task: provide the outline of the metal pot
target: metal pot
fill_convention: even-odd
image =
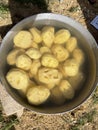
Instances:
[[[25,107],[33,111],[41,113],[50,114],[55,114],[62,113],[73,110],[75,108],[82,104],[92,93],[95,89],[97,85],[98,81],[98,47],[96,42],[90,33],[80,24],[74,20],[65,16],[60,15],[51,13],[41,13],[43,14],[38,14],[27,18],[23,20],[17,24],[7,33],[2,42],[0,49],[0,79],[2,84],[6,89],[9,94],[19,103]],[[27,29],[33,26],[41,27],[46,25],[51,25],[59,29],[60,28],[64,28],[68,29],[71,33],[72,34],[77,37],[86,53],[87,59],[87,76],[86,81],[83,86],[81,90],[77,96],[71,101],[61,106],[42,106],[36,107],[29,104],[28,104],[27,100],[23,99],[17,92],[17,91],[10,87],[7,82],[5,78],[5,76],[8,70],[8,65],[7,67],[6,59],[8,52],[12,49],[13,43],[13,38],[17,33],[19,31],[23,29]]]

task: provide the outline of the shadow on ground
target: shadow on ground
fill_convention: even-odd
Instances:
[[[17,23],[23,19],[29,16],[40,13],[47,12],[51,12],[48,9],[48,4],[46,4],[50,1],[48,0],[9,0],[9,9],[11,14],[12,24],[13,25],[4,26],[0,27],[0,33],[2,37],[2,39],[9,30],[11,28]],[[93,4],[90,4],[88,0],[77,0],[77,1],[79,4],[81,8],[84,15],[86,24],[88,29],[94,37],[97,42],[98,42],[98,30],[96,30],[91,24],[90,26],[90,22],[94,19],[93,18],[98,15],[98,1],[96,0],[96,3],[92,5]]]
[[[17,23],[23,19],[27,17],[35,14],[49,12],[47,8],[47,5],[46,0],[9,0],[8,3],[9,10],[11,15],[12,24],[10,25],[0,27],[0,32],[2,39],[9,30],[10,29]]]
[[[93,36],[97,42],[98,44],[98,30],[93,27],[90,23],[98,14],[98,0],[96,0],[96,3],[92,4],[88,1],[90,0],[77,0],[77,1],[79,4],[81,8],[85,18],[85,23],[86,21],[87,28]],[[95,0],[91,0],[93,1]]]

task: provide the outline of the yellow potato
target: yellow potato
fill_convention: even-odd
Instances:
[[[50,48],[52,46],[54,39],[54,27],[49,27],[51,26],[47,27],[44,27],[42,30],[42,38],[44,45]]]
[[[8,53],[7,58],[7,63],[10,65],[15,65],[16,61],[16,57],[21,54],[25,52],[24,51],[23,49],[16,48],[12,50]]]
[[[52,55],[47,53],[48,54],[44,54],[41,59],[41,64],[46,67],[55,68],[57,68],[59,64],[58,60]]]
[[[41,43],[42,42],[41,31],[39,30],[35,27],[31,28],[29,30],[31,33],[33,37],[34,42],[39,43]]]
[[[61,29],[57,31],[55,35],[54,42],[56,44],[62,44],[66,42],[68,42],[66,41],[70,38],[70,34],[71,35],[69,31],[65,29]]]
[[[42,46],[40,49],[41,54],[47,53],[51,53],[51,50],[46,46]]]
[[[85,55],[83,51],[81,49],[77,48],[73,51],[73,56],[80,65],[84,63],[85,59]]]
[[[51,83],[47,84],[46,86],[49,90],[53,89],[56,85],[56,82],[55,84]]]
[[[29,48],[26,52],[27,55],[32,59],[39,59],[41,56],[41,54],[39,50],[35,48]]]
[[[25,49],[29,48],[31,46],[33,38],[30,32],[29,31],[25,31],[23,30],[19,32],[15,35],[15,36],[13,40],[16,47],[19,47]]]
[[[71,85],[67,80],[62,80],[59,86],[59,88],[66,100],[67,99],[72,99],[73,98],[75,93],[74,94],[74,90]]]
[[[84,83],[86,78],[85,77],[84,73],[82,72],[78,72],[76,76],[71,77],[70,76],[68,80],[69,82],[72,86],[74,90],[77,90],[81,88]]]
[[[69,51],[68,53],[67,48],[66,50],[63,46],[59,45],[55,45],[52,47],[52,51],[54,55],[60,63],[61,62],[62,62],[66,60],[69,56]]]
[[[17,90],[19,94],[23,97],[26,97],[26,94],[29,88],[31,88],[36,85],[35,84],[33,81],[30,81],[29,85],[24,87],[25,88],[19,89]]]
[[[50,93],[49,89],[48,89],[44,86],[35,86],[33,87],[29,89],[28,88],[27,94],[27,98],[29,103],[33,105],[38,105],[42,104],[46,101],[47,101],[50,95]]]
[[[38,78],[40,82],[47,84],[54,84],[52,85],[57,84],[58,84],[62,78],[62,74],[56,69],[52,69],[44,67],[43,67],[39,69],[38,72]]]
[[[12,87],[16,89],[21,89],[26,88],[29,84],[29,77],[26,72],[20,69],[15,69],[17,68],[9,70],[6,76],[6,78],[8,82],[11,86]]]
[[[38,70],[41,65],[41,64],[40,60],[33,60],[30,70],[30,74],[31,72],[32,76],[35,76],[37,74]]]
[[[55,28],[52,26],[45,26],[42,28],[42,32],[46,31],[47,30],[48,30],[53,33],[55,33]]]
[[[52,90],[51,88],[51,93],[50,98],[52,102],[58,105],[62,105],[65,101],[65,98],[60,90],[58,86],[54,87]]]
[[[74,76],[78,73],[79,69],[79,65],[76,61],[75,59],[69,59],[65,61],[63,66],[63,70],[64,70],[66,75],[70,76]]]
[[[17,67],[22,69],[25,70],[29,70],[31,66],[32,62],[32,61],[27,55],[23,54],[21,55],[19,55],[16,59],[16,65]]]
[[[77,39],[74,37],[70,37],[66,43],[66,49],[70,52],[72,52],[77,46]]]
[[[34,48],[38,49],[39,47],[37,43],[33,41],[31,45],[32,48]]]
[[[63,65],[63,63],[61,63],[58,67],[58,69],[62,74],[64,78],[67,78],[68,76],[64,70]]]

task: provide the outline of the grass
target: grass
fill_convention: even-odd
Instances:
[[[95,109],[91,111],[87,113],[86,113],[81,117],[79,118],[75,124],[71,126],[70,130],[80,130],[80,126],[81,127],[87,123],[91,122],[92,124],[95,114],[96,114],[96,110]]]
[[[47,4],[46,0],[14,0],[20,3],[25,4],[31,3],[35,5],[36,5],[41,9],[47,10]]]
[[[78,11],[79,9],[79,7],[77,6],[73,7],[71,7],[68,11],[72,13]]]
[[[98,85],[92,97],[94,105],[96,103],[98,103]]]
[[[0,4],[0,14],[4,14],[8,12],[9,10],[9,9],[8,5]]]
[[[4,116],[4,114],[2,112],[2,107],[0,102],[0,126],[1,126],[0,130],[15,130],[14,125],[15,124],[19,123],[19,122],[16,115],[13,115],[8,117]]]

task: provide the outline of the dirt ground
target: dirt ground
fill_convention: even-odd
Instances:
[[[16,0],[0,0],[0,5],[5,5],[3,9],[0,12],[0,42],[1,42],[3,38],[11,27],[12,27],[21,20],[25,18],[26,17],[36,14],[46,12],[52,12],[57,14],[61,14],[72,18],[79,22],[86,28],[91,32],[97,42],[98,42],[98,31],[94,27],[90,25],[90,23],[98,14],[98,0],[95,4],[91,5],[88,1],[89,0],[59,0],[49,0],[43,1],[45,0],[40,0],[35,2],[31,1],[33,2],[28,2],[26,0]],[[24,110],[23,114],[19,120],[19,124],[15,125],[15,130],[98,130],[98,90],[96,90],[90,98],[83,104],[78,108],[70,112],[64,114],[58,115],[44,115],[33,112],[29,110],[25,109]]]

